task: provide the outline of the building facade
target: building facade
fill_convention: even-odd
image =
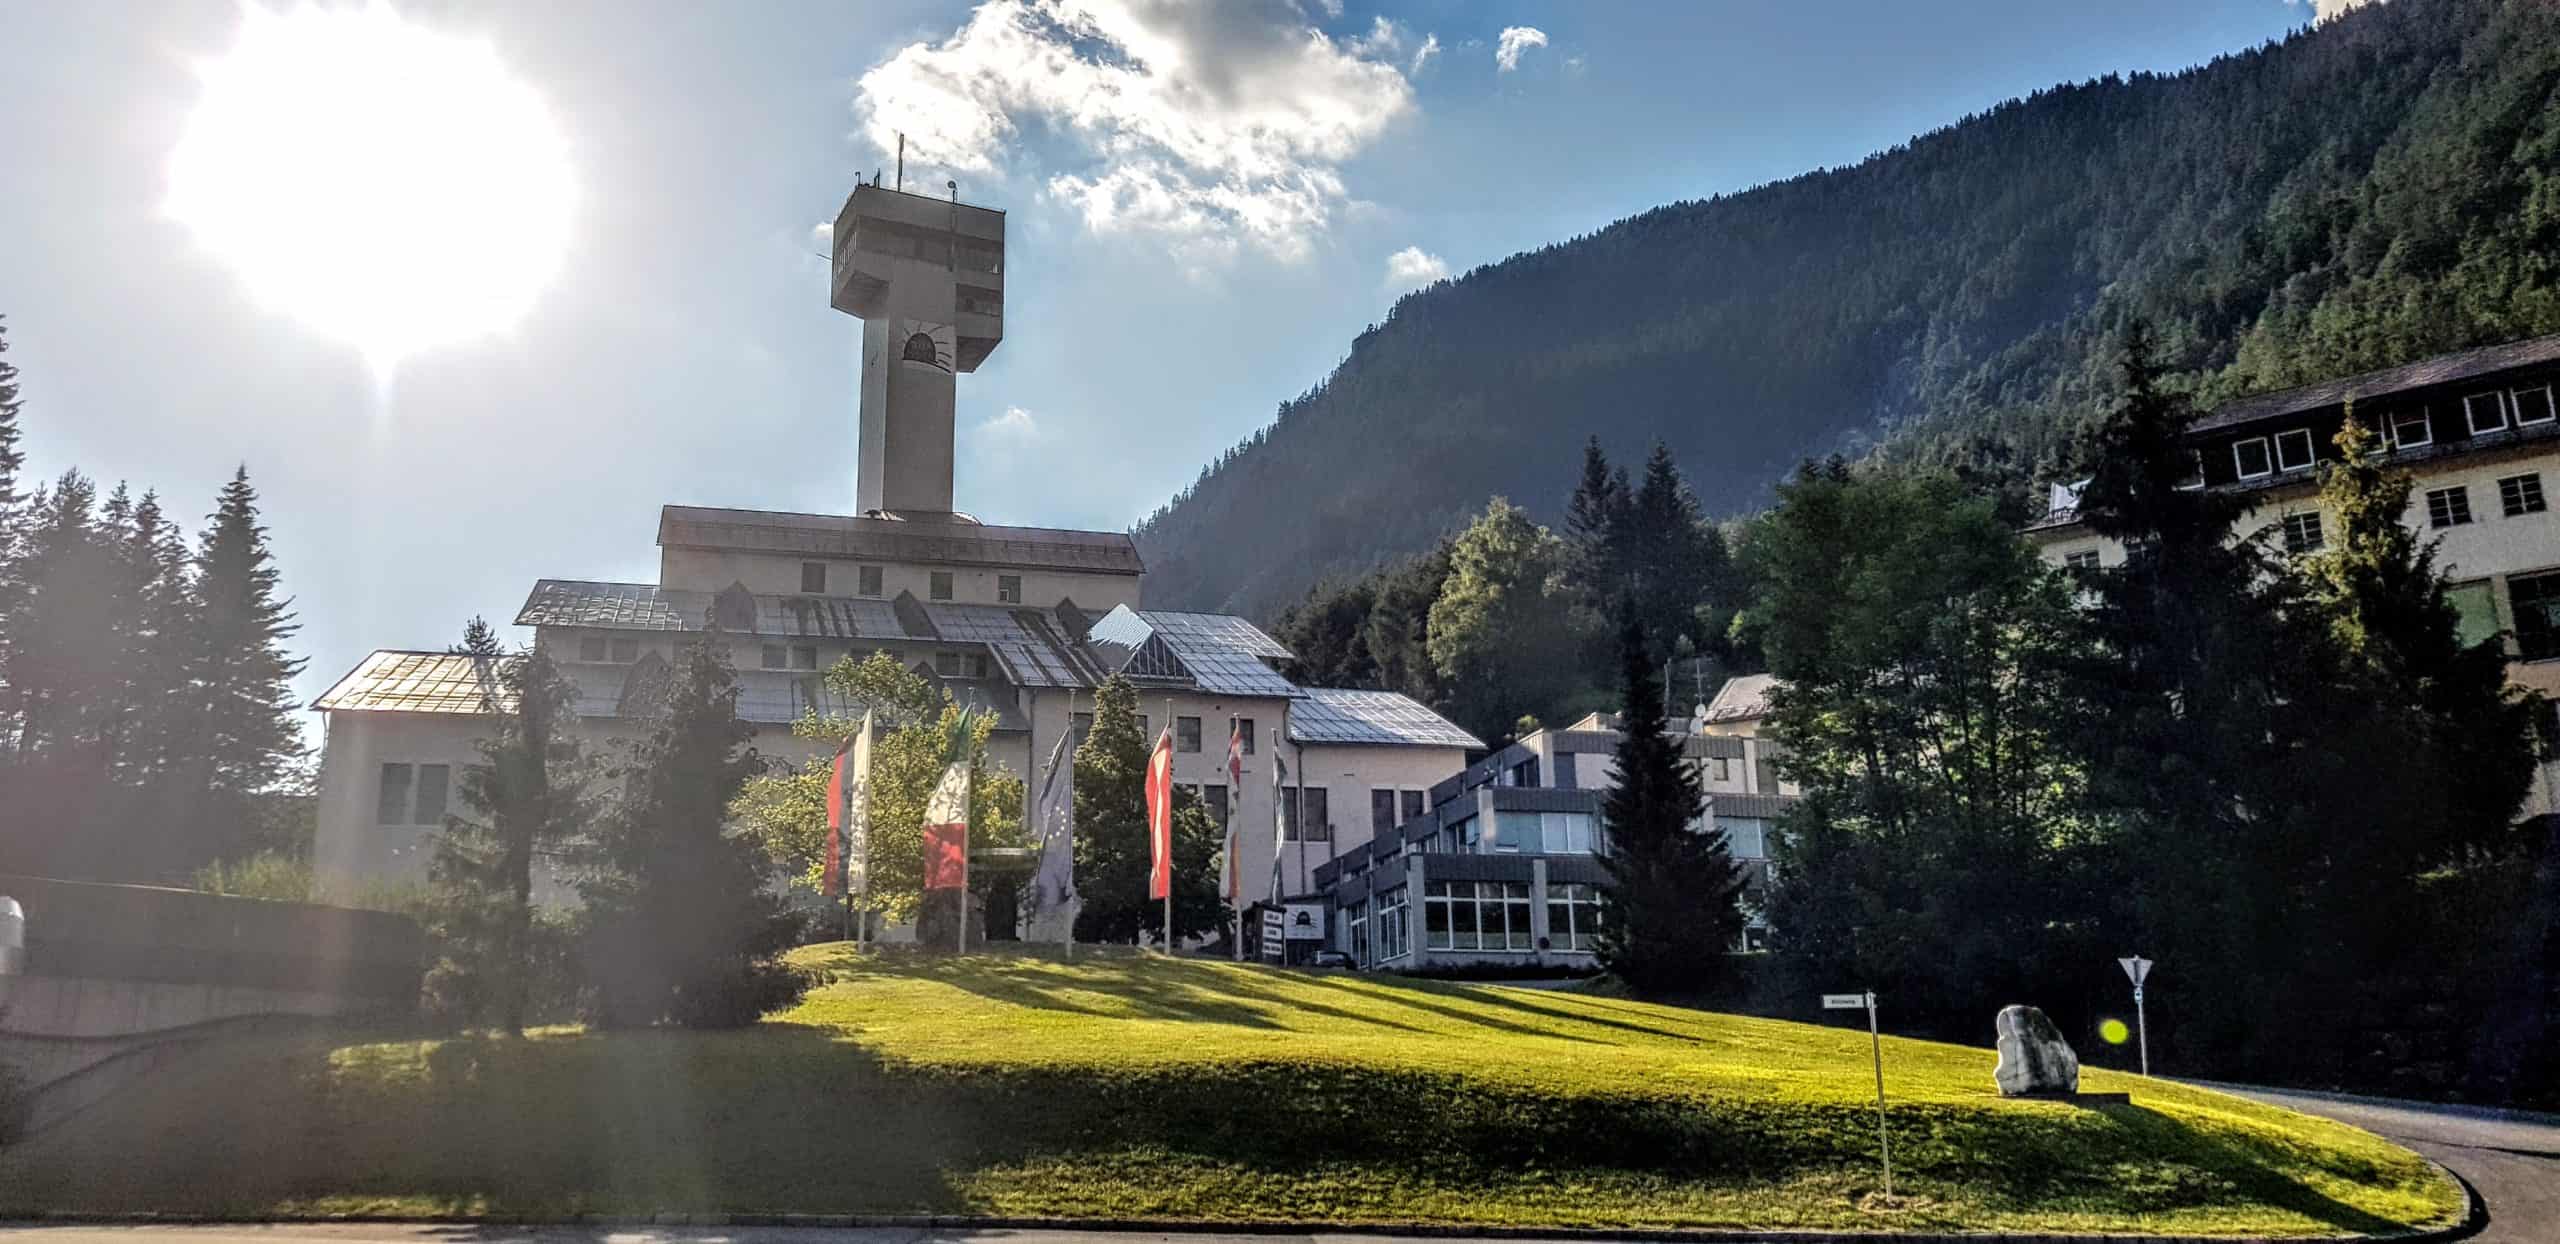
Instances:
[[[1614,755],[1622,737],[1608,716],[1596,714],[1561,730],[1540,730],[1437,783],[1388,822],[1383,798],[1374,809],[1370,836],[1315,870],[1313,898],[1324,906],[1327,942],[1362,968],[1420,973],[1477,970],[1584,972],[1594,970],[1608,839],[1602,804],[1615,783]],[[1770,851],[1777,821],[1797,797],[1778,777],[1770,745],[1756,737],[1757,716],[1765,711],[1765,681],[1735,690],[1724,724],[1753,733],[1703,733],[1715,705],[1701,706],[1683,742],[1709,806],[1696,831],[1721,833],[1744,872],[1746,931],[1742,949],[1766,948],[1767,925],[1759,915],[1771,876]]]
[[[2236,400],[2196,420],[2186,435],[2194,460],[2190,486],[2241,493],[2254,506],[2234,534],[2288,556],[2312,555],[2327,546],[2337,520],[2319,504],[2318,467],[2337,458],[2333,441],[2351,411],[2377,432],[2387,462],[2414,480],[2406,524],[2433,543],[2467,642],[2500,636],[2507,649],[2512,683],[2560,700],[2560,523],[2550,509],[2549,489],[2560,488],[2560,411],[2555,411],[2555,385],[2560,385],[2560,334],[2428,358],[2408,365]],[[2056,488],[2049,513],[2025,533],[2046,560],[2056,565],[2098,567],[2122,563],[2124,550],[2079,520],[2074,489]],[[2560,811],[2560,765],[2546,756],[2524,810],[2530,815]]]

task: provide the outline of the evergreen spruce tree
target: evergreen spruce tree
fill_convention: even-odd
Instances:
[[[0,619],[12,616],[19,580],[16,564],[24,498],[17,493],[19,478],[25,466],[19,423],[21,402],[17,368],[7,360],[8,345],[5,318],[0,316]],[[0,633],[0,676],[5,676],[8,636]],[[7,723],[0,720],[0,740],[8,737]]]
[[[1140,731],[1138,691],[1125,677],[1115,675],[1096,690],[1092,725],[1075,754],[1076,887],[1080,904],[1074,927],[1077,940],[1097,942],[1132,942],[1159,937],[1163,924],[1162,901],[1148,896],[1148,880],[1152,858],[1143,797],[1147,756],[1156,738]],[[1175,794],[1174,925],[1177,939],[1215,932],[1226,923],[1226,909],[1217,889],[1215,857],[1222,844],[1222,831],[1185,791]]]
[[[116,775],[135,820],[164,824],[174,802],[167,782],[189,692],[189,640],[192,633],[190,555],[180,530],[166,516],[155,493],[146,491],[134,508],[120,552],[130,618],[125,630],[124,700],[127,722],[116,760]]]
[[[274,786],[303,752],[289,685],[304,663],[286,652],[285,642],[298,628],[283,597],[257,506],[257,495],[242,467],[224,488],[197,547],[193,639],[189,665],[192,699],[183,748],[190,816],[180,856],[199,862],[236,855],[246,844],[253,821],[251,797]]]
[[[496,733],[477,744],[483,760],[463,770],[458,792],[468,815],[452,817],[437,838],[432,870],[437,895],[433,913],[441,954],[426,986],[442,1012],[467,1022],[485,1022],[519,1035],[528,1019],[536,973],[556,966],[559,948],[538,937],[532,891],[538,856],[556,855],[584,830],[589,812],[586,759],[576,731],[577,688],[538,646],[517,654],[475,653]],[[465,643],[491,639],[485,622],[474,617]]]
[[[674,1025],[712,1027],[744,1025],[797,997],[805,985],[778,958],[797,939],[799,923],[765,887],[762,847],[752,836],[728,833],[728,809],[763,764],[748,744],[753,732],[736,714],[737,688],[725,657],[724,636],[716,628],[683,644],[665,696],[620,766],[618,805],[597,826],[597,871],[582,883],[582,960],[595,1022],[607,1026]]]
[[[449,653],[474,655],[478,657],[491,658],[503,655],[503,646],[490,623],[483,616],[474,615],[465,625],[461,641],[448,649]]]
[[[1629,603],[1621,606],[1622,738],[1615,756],[1616,784],[1604,799],[1602,811],[1608,843],[1599,954],[1604,965],[1637,993],[1648,996],[1697,994],[1723,984],[1730,975],[1728,953],[1736,945],[1744,922],[1738,903],[1742,878],[1721,832],[1700,832],[1707,808],[1695,763],[1685,758],[1681,737],[1667,732],[1664,704],[1639,612]]]
[[[1567,504],[1565,531],[1568,574],[1576,589],[1577,604],[1594,619],[1604,619],[1611,604],[1625,594],[1626,554],[1632,503],[1630,484],[1624,469],[1612,470],[1596,433],[1586,443],[1581,477]]]

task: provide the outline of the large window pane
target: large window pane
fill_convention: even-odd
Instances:
[[[2560,657],[2560,572],[2528,577],[2517,577],[2509,579],[2509,594],[2519,655],[2524,660],[2538,660]]]
[[[408,820],[413,771],[411,765],[403,763],[387,763],[380,766],[376,823],[387,825],[405,824]]]
[[[1481,937],[1477,916],[1477,907],[1471,899],[1455,901],[1449,905],[1451,920],[1453,948],[1463,950],[1481,949]]]
[[[2493,586],[2488,580],[2482,580],[2449,586],[2445,596],[2458,615],[2458,639],[2466,646],[2475,645],[2492,638],[2500,629],[2495,609]]]
[[[416,801],[413,823],[424,825],[441,825],[445,816],[450,775],[450,766],[438,764],[418,765]]]

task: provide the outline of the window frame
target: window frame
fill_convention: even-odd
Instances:
[[[953,571],[929,571],[928,596],[930,600],[941,602],[953,601],[956,597],[956,577]]]
[[[884,567],[877,565],[857,565],[857,594],[866,597],[880,597],[885,594],[884,579]]]
[[[2388,421],[2390,444],[2397,449],[2422,448],[2433,444],[2431,412],[2422,406],[2403,411],[2393,412]],[[2420,430],[2420,436],[2413,440],[2406,437],[2403,430],[2404,426],[2413,422]]]
[[[2095,548],[2065,553],[2063,560],[2063,569],[2074,572],[2085,572],[2101,569],[2101,552]]]
[[[2259,436],[2233,440],[2231,448],[2236,478],[2243,481],[2272,477],[2275,473],[2275,459],[2267,437]],[[2254,446],[2261,457],[2261,468],[2255,471],[2249,470],[2242,458],[2242,452]]]
[[[1175,720],[1175,753],[1180,754],[1200,754],[1204,747],[1202,718],[1195,715],[1176,715]]]
[[[937,650],[933,656],[934,671],[937,677],[946,678],[961,677],[963,669],[962,654],[953,650]]]
[[[2509,391],[2509,405],[2514,424],[2519,427],[2532,426],[2552,422],[2560,417],[2560,404],[2556,404],[2552,384],[2520,386]],[[2523,404],[2518,398],[2527,393],[2540,394],[2542,414],[2536,418],[2528,419],[2523,417]]]
[[[628,664],[637,662],[642,654],[639,641],[636,637],[617,637],[611,639],[611,661],[615,664]]]
[[[999,574],[997,578],[997,603],[1014,604],[1022,604],[1023,597],[1022,576]]]
[[[2495,640],[2506,631],[2499,610],[2496,583],[2492,577],[2447,583],[2444,590],[2447,603],[2454,608],[2457,620],[2456,641],[2466,647]],[[2477,600],[2484,606],[2488,627],[2485,632],[2469,633],[2473,613],[2463,608],[2461,601],[2475,591]]]
[[[1241,736],[1243,754],[1248,756],[1256,754],[1257,750],[1255,719],[1248,717],[1238,717],[1236,728]]]
[[[814,671],[820,668],[817,646],[813,644],[791,644],[790,649],[791,668],[806,671]]]
[[[608,659],[608,644],[607,637],[600,635],[581,635],[577,641],[577,660],[589,663],[606,663]]]
[[[788,669],[788,645],[779,643],[766,643],[760,645],[760,669],[779,670]]]
[[[2507,580],[2508,615],[2518,661],[2542,661],[2560,659],[2560,568],[2533,573],[2509,576]],[[2520,593],[2530,589],[2535,595],[2530,601],[2521,598]]]
[[[1427,792],[1419,790],[1401,790],[1399,794],[1399,814],[1398,824],[1408,823],[1422,816],[1427,810]]]
[[[2530,514],[2548,512],[2548,503],[2538,470],[2496,479],[2503,517],[2522,517]]]
[[[408,824],[409,811],[413,804],[415,785],[415,765],[408,762],[383,762],[377,766],[376,816],[374,823],[378,826],[396,826]],[[397,797],[393,796],[395,772],[397,776]]]
[[[2471,524],[2475,517],[2468,502],[2467,485],[2457,484],[2425,491],[2424,496],[2430,530],[2443,530]]]
[[[2283,546],[2287,554],[2299,556],[2317,553],[2325,548],[2325,533],[2321,512],[2315,509],[2290,512],[2280,516],[2279,524]]]
[[[2283,473],[2308,469],[2316,464],[2317,456],[2316,449],[2311,432],[2306,428],[2294,428],[2276,432],[2273,437],[2274,460],[2277,471]],[[2286,449],[2292,438],[2298,438],[2302,456],[2300,463],[2288,463]]]
[[[2471,435],[2477,436],[2505,430],[2510,426],[2510,421],[2505,392],[2495,389],[2466,395],[2462,400],[2466,427]],[[2496,418],[2495,422],[2484,428],[2476,416],[2475,403],[2484,398],[2491,402]]]
[[[822,595],[827,591],[828,563],[821,561],[802,561],[801,566],[801,583],[800,590],[801,594]]]

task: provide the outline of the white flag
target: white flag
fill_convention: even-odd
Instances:
[[[869,786],[874,719],[867,709],[862,724],[853,742],[847,768],[845,799],[847,854],[846,865],[848,886],[857,909],[864,905],[868,889],[868,853],[870,798]]]
[[[1072,726],[1062,734],[1044,768],[1034,808],[1034,831],[1040,850],[1034,882],[1035,913],[1044,916],[1063,911],[1074,900],[1073,865],[1073,789]]]

